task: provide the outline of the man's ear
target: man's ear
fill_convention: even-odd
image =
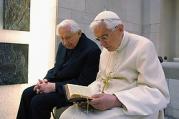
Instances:
[[[81,37],[82,32],[80,29],[78,32],[79,37],[80,35]]]
[[[115,28],[121,32],[125,31],[124,30],[124,25],[122,24],[120,24],[115,27]]]

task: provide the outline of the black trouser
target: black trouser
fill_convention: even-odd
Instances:
[[[60,94],[55,92],[51,93],[35,94],[37,93],[33,91],[34,86],[33,86],[24,90],[23,94],[22,95],[20,104],[17,116],[17,119],[50,119],[51,114],[50,114],[54,107],[62,107],[70,104],[67,102],[65,97],[64,94]]]

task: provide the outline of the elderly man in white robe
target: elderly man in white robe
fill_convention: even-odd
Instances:
[[[148,39],[144,37],[137,35],[124,31],[124,27],[120,18],[117,14],[111,11],[103,11],[97,15],[93,21],[90,26],[96,38],[104,48],[103,49],[100,58],[100,66],[96,81],[89,85],[91,88],[94,94],[91,98],[93,99],[89,103],[95,110],[85,110],[76,104],[70,107],[61,115],[60,119],[164,119],[164,115],[163,110],[169,102],[170,98],[168,88],[164,74],[156,52],[153,43]]]

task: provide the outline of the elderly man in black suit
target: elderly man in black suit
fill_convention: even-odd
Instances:
[[[37,84],[24,90],[22,95],[20,104],[17,116],[17,119],[50,119],[50,113],[54,107],[61,107],[66,106],[70,104],[66,99],[64,89],[63,91],[63,86],[68,83],[82,85],[87,85],[94,81],[96,77],[98,70],[99,59],[101,51],[97,45],[91,40],[85,36],[82,32],[78,24],[73,20],[63,20],[57,27],[57,34],[61,39],[57,53],[56,60],[55,64],[53,68],[49,70],[47,74],[43,80],[38,80]]]

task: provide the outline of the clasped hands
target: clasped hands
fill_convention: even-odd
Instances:
[[[41,80],[39,79],[36,85],[35,85],[33,90],[38,94],[44,93],[48,93],[56,91],[55,90],[55,83],[48,82],[48,80],[47,79]]]
[[[114,107],[121,107],[122,105],[122,104],[115,95],[107,94],[104,93],[100,94],[96,94],[91,97],[93,99],[89,101],[89,105],[96,109],[101,110],[105,110],[110,109]],[[78,106],[83,109],[87,109],[87,103],[85,102],[80,102],[82,103],[78,103]]]

